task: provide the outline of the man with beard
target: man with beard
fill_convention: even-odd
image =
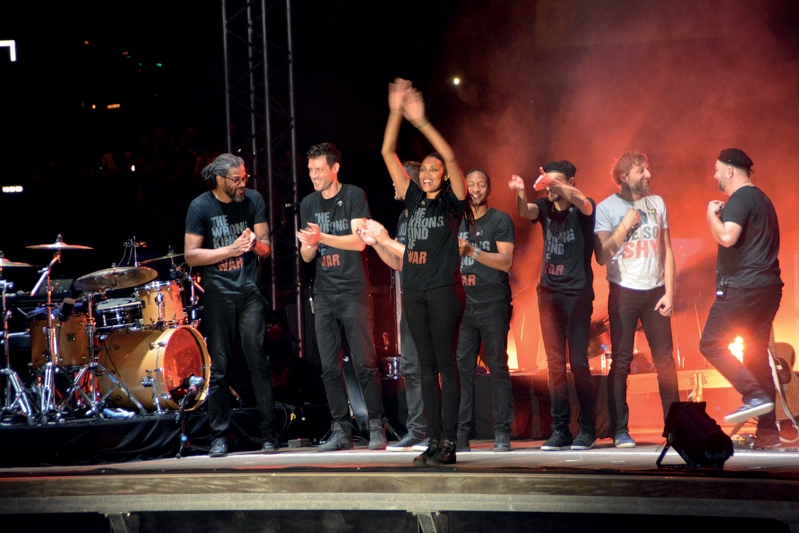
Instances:
[[[607,265],[607,278],[610,284],[608,306],[612,351],[612,361],[609,373],[608,396],[611,428],[614,432],[614,446],[621,448],[635,447],[635,441],[630,437],[628,428],[629,410],[626,399],[628,377],[632,363],[636,329],[639,319],[651,350],[653,362],[656,368],[664,420],[672,403],[679,401],[678,381],[674,359],[670,316],[673,310],[675,279],[675,260],[670,238],[666,207],[661,197],[648,194],[651,175],[647,155],[636,152],[626,152],[619,157],[611,172],[619,191],[598,204],[596,216],[596,257],[599,265]]]
[[[209,417],[212,434],[211,457],[223,457],[227,454],[230,416],[230,397],[226,380],[227,368],[238,330],[241,340],[241,348],[249,368],[258,410],[261,420],[260,427],[264,441],[262,450],[269,453],[279,451],[279,441],[276,433],[270,358],[266,350],[266,301],[259,291],[258,260],[272,253],[263,197],[255,190],[245,188],[249,176],[240,157],[227,153],[221,155],[202,170],[202,178],[214,184],[212,189],[193,200],[188,209],[184,241],[185,260],[191,267],[204,266],[204,323],[212,365],[208,395]]]
[[[711,232],[718,245],[717,268],[717,297],[710,310],[700,341],[700,350],[710,363],[742,394],[744,405],[724,418],[728,423],[741,423],[757,415],[756,448],[769,448],[781,446],[774,409],[776,393],[769,362],[768,347],[770,330],[781,300],[782,288],[778,258],[780,239],[778,220],[772,201],[750,181],[753,162],[743,151],[733,148],[722,150],[716,161],[714,178],[718,181],[719,190],[729,197],[727,204],[717,200],[709,202],[706,215]],[[737,334],[745,338],[745,352],[742,363],[730,353],[727,346]]]
[[[369,418],[370,435],[369,450],[385,450],[387,443],[381,385],[378,372],[373,329],[373,306],[364,243],[356,233],[370,216],[366,195],[362,189],[350,184],[342,184],[338,179],[341,157],[340,151],[331,142],[313,145],[307,152],[309,174],[315,191],[302,200],[300,209],[302,229],[296,233],[300,246],[301,257],[306,262],[316,261],[316,274],[314,284],[315,328],[322,366],[322,376],[332,418],[331,437],[316,449],[323,452],[353,448],[351,418],[340,359],[343,333],[351,353],[355,372],[361,387]]]
[[[456,445],[457,451],[470,451],[469,436],[474,415],[474,376],[478,353],[483,342],[491,381],[493,405],[495,445],[494,452],[510,451],[510,434],[514,415],[507,349],[507,340],[512,308],[508,271],[512,268],[515,243],[514,226],[508,214],[489,207],[487,200],[491,191],[489,175],[482,169],[472,169],[466,175],[466,184],[470,197],[474,223],[461,221],[459,240],[462,280],[466,297],[466,307],[459,331],[458,346],[458,365],[461,389],[458,430]]]
[[[594,202],[574,186],[576,169],[570,161],[562,160],[548,163],[540,169],[540,175],[534,186],[535,190],[547,189],[547,197],[528,204],[522,177],[513,175],[508,186],[517,192],[517,206],[519,215],[541,225],[544,243],[542,267],[537,292],[542,336],[546,353],[552,418],[552,434],[542,446],[541,450],[589,449],[594,446],[596,438],[596,388],[592,379],[588,362],[589,329],[594,296],[591,257],[593,253]],[[580,407],[578,435],[574,439],[569,431],[570,415],[569,389],[567,379],[567,357],[571,369]]]

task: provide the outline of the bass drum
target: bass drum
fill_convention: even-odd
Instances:
[[[184,408],[191,411],[200,406],[207,396],[210,376],[210,358],[204,339],[196,329],[188,326],[180,326],[163,330],[135,330],[125,329],[112,332],[105,341],[105,347],[101,350],[100,363],[146,408],[151,411],[156,410],[154,394],[158,394],[162,408],[177,410],[181,401],[186,395],[188,378],[200,375],[203,379],[202,388]],[[134,405],[121,388],[115,388],[109,398],[115,405],[133,409]],[[106,377],[100,377],[100,388],[103,393],[114,388],[113,381]]]

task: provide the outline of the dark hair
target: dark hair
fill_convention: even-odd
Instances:
[[[306,154],[307,159],[314,159],[323,156],[325,156],[327,162],[330,167],[337,163],[341,164],[342,157],[341,153],[334,144],[325,142],[314,145],[309,148]]]
[[[472,173],[477,172],[481,174],[485,177],[487,184],[488,188],[492,187],[491,186],[491,182],[490,177],[484,169],[477,167],[475,167],[466,172],[464,176],[468,178],[468,175]]]
[[[201,177],[205,180],[212,182],[216,187],[216,176],[221,176],[225,177],[231,169],[244,165],[244,161],[241,157],[228,153],[223,153],[217,157],[214,161],[202,169],[201,173]]]
[[[405,172],[408,176],[415,184],[421,188],[420,180],[419,175],[420,173],[421,163],[414,161],[407,161],[403,163],[403,168]]]

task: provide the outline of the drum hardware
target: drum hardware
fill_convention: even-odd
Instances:
[[[181,423],[180,446],[176,458],[179,459],[182,457],[182,452],[184,448],[190,446],[186,429],[186,417],[184,415],[185,406],[189,398],[193,398],[200,392],[201,388],[205,382],[204,378],[197,376],[190,376],[187,380],[188,390],[187,394],[181,399],[175,421]]]
[[[147,243],[143,241],[137,242],[135,235],[133,238],[128,240],[123,243],[124,248],[133,250],[132,251],[134,268],[139,266],[137,259],[137,248],[147,248]]]
[[[33,424],[35,419],[33,405],[19,376],[10,366],[10,344],[8,330],[8,323],[11,313],[7,308],[7,301],[6,297],[7,291],[12,290],[14,286],[13,282],[2,279],[2,269],[11,267],[32,266],[25,263],[16,263],[6,260],[0,251],[0,292],[2,292],[2,315],[3,327],[2,331],[5,356],[5,366],[0,372],[6,379],[6,390],[4,399],[3,412],[11,412],[18,411],[25,416],[29,424]]]

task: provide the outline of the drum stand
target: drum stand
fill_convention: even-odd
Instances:
[[[69,399],[70,394],[65,395],[64,399],[56,405],[56,394],[55,377],[58,372],[67,378],[70,391],[75,389],[74,382],[63,368],[56,364],[58,360],[58,343],[54,325],[52,312],[54,307],[51,296],[53,288],[50,282],[50,274],[53,266],[61,260],[61,250],[54,252],[53,260],[41,271],[42,275],[30,293],[33,297],[46,280],[46,287],[47,301],[45,306],[47,311],[47,326],[44,330],[47,341],[46,362],[44,366],[37,374],[36,379],[40,379],[42,384],[38,385],[39,399],[39,409],[40,423],[46,423],[51,412],[55,422],[59,421],[63,412],[66,403]]]
[[[0,370],[0,374],[4,375],[7,381],[6,386],[5,399],[3,407],[3,412],[10,412],[17,411],[26,417],[29,424],[35,423],[33,407],[27,392],[17,373],[10,366],[10,338],[8,332],[8,319],[11,313],[6,306],[6,298],[7,290],[13,289],[13,283],[0,278],[0,290],[2,293],[3,328],[2,333],[4,337],[5,367]]]
[[[74,386],[74,390],[80,394],[88,404],[87,416],[96,416],[101,417],[105,402],[112,392],[117,388],[124,392],[130,400],[138,409],[141,415],[147,415],[146,409],[111,372],[99,363],[99,347],[95,347],[95,323],[92,304],[94,293],[88,292],[88,314],[86,329],[89,347],[89,364],[82,366],[75,377],[74,382],[80,384],[86,375],[89,382],[88,388],[91,396],[87,395],[81,385]],[[111,380],[114,386],[110,388],[97,400],[96,393],[98,389],[99,376],[104,376]]]

